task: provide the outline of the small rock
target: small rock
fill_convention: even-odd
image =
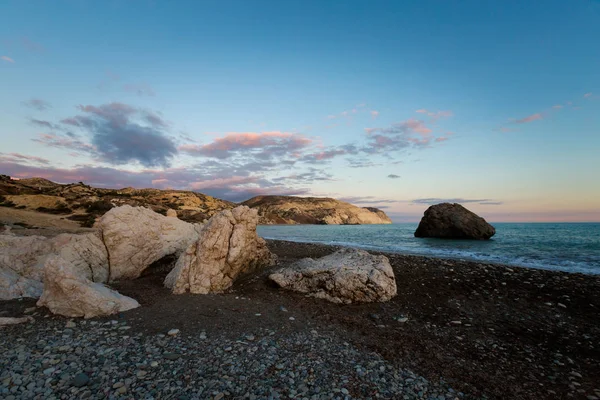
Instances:
[[[562,308],[567,308],[567,306],[565,304],[561,303],[557,303],[558,306]]]
[[[171,336],[173,336],[177,335],[180,331],[179,329],[173,329],[169,330],[167,334]]]
[[[409,320],[408,319],[407,317],[400,317],[402,318],[398,318],[397,321],[401,323],[405,323]]]
[[[111,387],[114,389],[118,389],[126,385],[122,382],[118,382],[116,383]]]
[[[455,325],[461,325],[462,323],[462,321],[456,320],[455,321],[451,321],[450,324]]]
[[[179,359],[180,357],[180,355],[175,353],[164,353],[163,356],[165,359],[173,361]]]
[[[90,380],[89,376],[84,373],[78,373],[73,379],[71,383],[73,387],[74,386],[79,388],[84,386],[88,384]]]
[[[296,319],[293,317],[289,317],[289,320],[293,321]]]
[[[150,364],[151,367],[156,367],[160,364],[156,361],[152,361]]]
[[[76,327],[76,323],[72,321],[68,321],[65,326],[67,328],[74,328]]]

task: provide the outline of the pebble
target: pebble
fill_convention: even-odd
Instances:
[[[75,375],[72,381],[72,385],[79,388],[84,386],[88,384],[90,380],[89,376],[84,373],[77,373],[79,374]]]
[[[152,335],[137,333],[124,340],[120,333],[124,323],[89,321],[85,325],[79,322],[69,335],[64,335],[66,320],[52,318],[36,323],[35,330],[5,329],[0,335],[0,352],[3,360],[10,360],[0,371],[0,398],[89,399],[124,398],[157,399],[162,398],[187,399],[221,398],[270,399],[295,398],[317,400],[326,399],[373,398],[373,392],[380,398],[402,398],[410,392],[410,399],[441,399],[451,388],[442,381],[427,380],[407,370],[396,367],[374,352],[366,351],[340,339],[335,332],[320,331],[310,328],[295,333],[262,328],[250,333],[242,334],[233,340],[224,335],[215,335],[207,338],[206,332],[188,336]],[[352,381],[352,390],[347,386]]]
[[[179,329],[172,329],[167,332],[167,333],[169,336],[173,336],[177,335],[180,331]]]
[[[68,321],[65,326],[67,328],[74,328],[76,327],[76,323],[72,321]]]

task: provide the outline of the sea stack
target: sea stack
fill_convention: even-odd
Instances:
[[[495,228],[487,222],[483,218],[468,210],[460,204],[443,203],[431,206],[426,210],[414,235],[415,237],[424,238],[465,239],[485,240],[490,239],[495,233]]]

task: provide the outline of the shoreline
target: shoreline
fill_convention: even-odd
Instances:
[[[528,265],[516,263],[483,260],[473,257],[463,257],[447,255],[439,255],[423,254],[402,250],[394,251],[380,248],[376,246],[368,245],[363,245],[349,242],[331,243],[316,241],[309,241],[282,239],[264,236],[260,236],[267,241],[278,241],[305,244],[311,244],[338,247],[350,247],[379,253],[377,254],[404,255],[409,256],[430,258],[434,259],[460,261],[503,266],[514,268],[521,268],[555,272],[561,272],[571,274],[590,276],[600,276],[600,267],[597,271],[569,271],[565,269],[559,269],[548,267],[537,266],[532,264]]]
[[[600,321],[600,277],[589,275],[393,253],[369,252],[388,256],[396,277],[398,295],[385,303],[340,305],[276,288],[265,279],[271,271],[303,257],[323,257],[341,246],[267,240],[270,250],[279,256],[279,266],[240,278],[227,293],[210,295],[173,295],[161,284],[171,265],[153,270],[136,280],[117,282],[112,287],[140,302],[141,307],[114,316],[84,320],[50,315],[45,308],[26,309],[36,306],[33,299],[0,301],[0,316],[32,316],[36,322],[4,328],[0,337],[0,366],[12,377],[0,376],[0,389],[15,390],[18,398],[39,398],[70,396],[95,398],[94,391],[113,398],[142,397],[150,392],[155,398],[184,394],[191,398],[211,399],[224,393],[224,398],[266,398],[273,389],[282,397],[345,398],[345,389],[352,398],[401,398],[405,394],[410,399],[432,398],[543,399],[600,399]],[[69,381],[80,371],[90,376],[90,387],[74,388]],[[166,335],[171,328],[180,330],[176,336]],[[31,397],[27,379],[33,381]],[[315,375],[302,375],[312,368]]]

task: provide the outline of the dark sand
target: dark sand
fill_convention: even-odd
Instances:
[[[142,307],[108,319],[126,320],[134,332],[163,333],[172,328],[180,329],[183,335],[205,331],[210,335],[234,337],[260,327],[286,332],[310,329],[333,332],[342,340],[350,342],[367,351],[375,351],[398,366],[409,369],[430,379],[444,378],[454,388],[473,395],[482,395],[496,399],[586,399],[590,396],[600,397],[600,277],[451,260],[393,254],[387,254],[395,271],[399,296],[384,304],[339,305],[278,289],[267,282],[268,271],[240,279],[228,293],[220,295],[172,295],[161,285],[168,268],[156,268],[139,279],[115,284],[117,290],[138,300]],[[279,256],[279,266],[301,257],[321,257],[335,250],[333,246],[269,240],[269,248]],[[24,309],[33,305],[33,300],[0,302],[0,313],[4,316],[21,316]],[[403,317],[409,318],[403,323],[397,320]]]

